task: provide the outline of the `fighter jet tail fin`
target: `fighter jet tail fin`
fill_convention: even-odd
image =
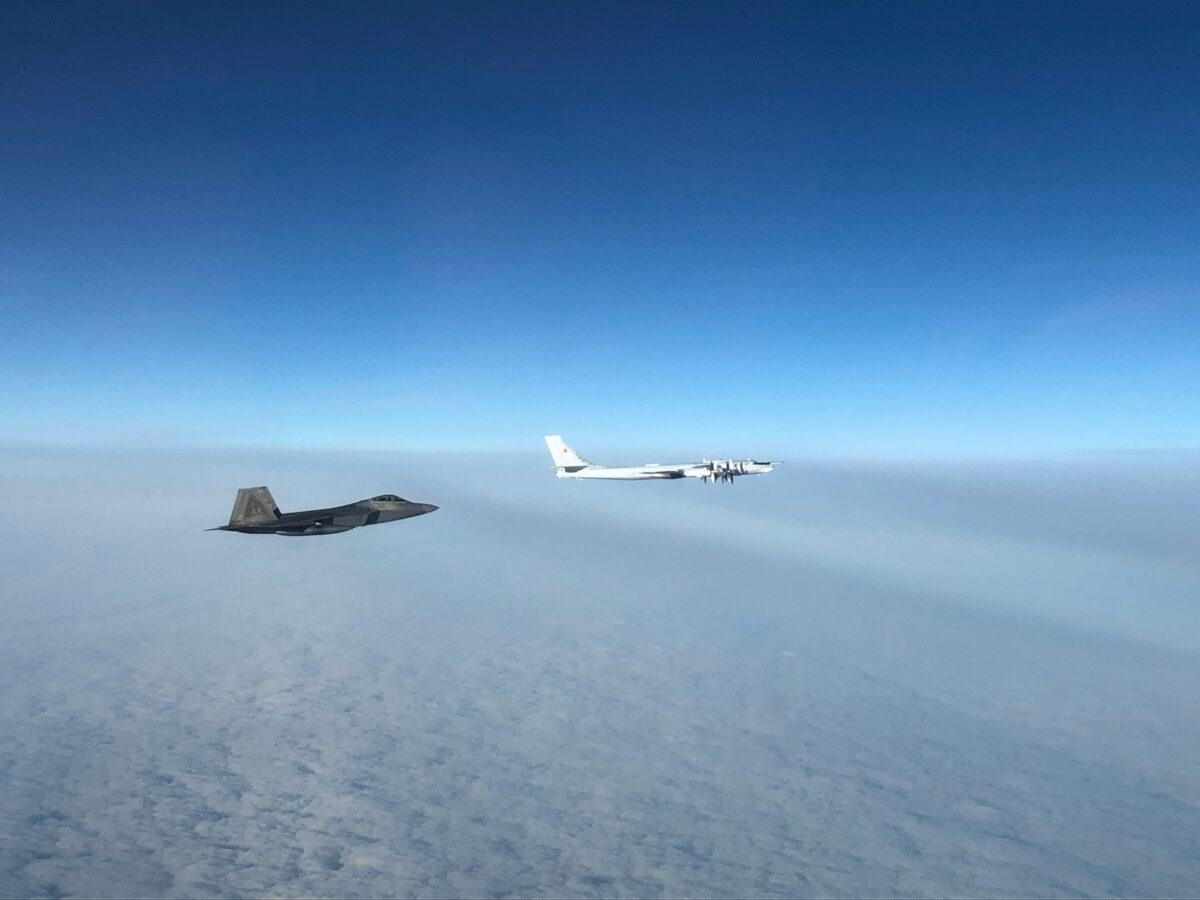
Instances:
[[[238,489],[229,524],[231,526],[264,524],[280,518],[280,511],[267,486]]]
[[[589,462],[580,456],[570,447],[565,443],[560,435],[546,435],[545,440],[556,467],[560,468],[575,469],[590,466]]]

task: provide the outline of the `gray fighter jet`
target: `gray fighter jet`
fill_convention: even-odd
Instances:
[[[361,526],[389,522],[430,513],[438,509],[435,505],[407,501],[393,494],[383,494],[366,500],[331,508],[281,513],[267,486],[239,489],[228,525],[206,530],[222,530],[253,534],[271,534],[301,536],[339,533]]]

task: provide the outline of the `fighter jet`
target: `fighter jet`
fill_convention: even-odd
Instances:
[[[435,505],[407,501],[393,494],[383,494],[369,499],[331,508],[281,513],[268,488],[262,486],[239,489],[228,525],[206,530],[222,530],[253,534],[270,534],[298,536],[336,534],[361,526],[389,522],[430,513],[438,509]]]
[[[629,480],[674,479],[689,477],[699,478],[703,481],[733,483],[734,478],[739,476],[770,473],[777,461],[737,460],[704,460],[697,462],[674,464],[647,464],[642,466],[610,467],[592,464],[580,456],[557,435],[546,435],[545,440],[553,460],[558,478]]]

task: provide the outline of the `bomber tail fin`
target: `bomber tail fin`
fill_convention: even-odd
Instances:
[[[280,511],[267,486],[238,489],[233,509],[229,522],[229,526],[269,524],[280,517]]]
[[[571,470],[586,467],[592,464],[580,456],[570,447],[565,443],[560,435],[545,435],[545,440],[556,467]]]

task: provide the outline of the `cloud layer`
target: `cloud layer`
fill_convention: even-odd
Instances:
[[[120,454],[7,450],[2,464],[4,627],[0,643],[0,895],[200,896],[269,895],[407,896],[1188,895],[1200,879],[1200,784],[1193,753],[1200,744],[1200,596],[1195,459],[985,467],[798,465],[730,487],[555,483],[540,458]],[[317,506],[387,491],[442,506],[433,516],[326,538],[274,539],[200,531],[225,520],[236,487],[267,482],[284,508]]]

